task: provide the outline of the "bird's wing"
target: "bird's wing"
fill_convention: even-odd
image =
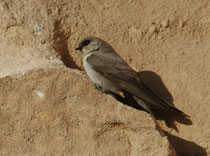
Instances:
[[[160,98],[149,89],[146,85],[142,83],[141,79],[137,73],[116,53],[112,52],[108,53],[97,53],[93,54],[87,58],[87,61],[92,68],[99,73],[111,81],[120,88],[130,93],[144,101],[153,105],[160,108],[180,114],[182,116],[187,116],[181,111],[177,109]]]
[[[97,53],[95,54],[93,54],[87,58],[87,61],[92,68],[108,79],[110,79],[115,82],[117,82],[132,81],[137,77],[137,73],[131,68],[129,66],[120,56],[115,53],[104,53],[106,54]]]

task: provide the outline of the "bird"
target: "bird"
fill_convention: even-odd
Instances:
[[[110,44],[100,38],[91,36],[90,37],[86,37],[79,42],[78,47],[74,50],[78,50],[84,55],[83,62],[84,68],[88,76],[96,87],[96,88],[105,93],[110,92],[116,94],[120,92],[126,92],[133,96],[140,106],[149,113],[150,113],[153,118],[155,122],[157,127],[159,126],[156,120],[151,108],[154,107],[167,112],[175,115],[179,117],[187,118],[190,117],[169,103],[163,100],[159,97],[153,92],[143,83],[141,78],[137,72],[129,66],[129,65],[113,48]]]

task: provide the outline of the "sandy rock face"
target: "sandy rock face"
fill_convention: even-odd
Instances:
[[[101,94],[92,87],[82,74],[72,70],[66,69],[53,69],[51,70],[39,70],[28,72],[24,76],[13,78],[8,77],[1,79],[1,118],[0,120],[2,129],[0,135],[1,142],[0,149],[1,155],[9,154],[10,155],[25,154],[46,155],[44,154],[61,155],[136,155],[140,153],[142,155],[170,155],[173,151],[170,146],[169,142],[166,137],[161,137],[158,131],[155,130],[153,120],[146,113],[135,110],[119,103],[110,96]]]
[[[169,2],[165,0],[157,1],[103,1],[91,0],[86,2],[69,0],[46,1],[42,0],[15,0],[11,1],[4,0],[0,2],[0,115],[0,155],[15,155],[19,154],[38,155],[50,154],[57,155],[61,154],[68,155],[175,155],[175,150],[178,155],[205,155],[210,154],[210,131],[209,105],[210,97],[210,71],[210,6],[208,0],[198,1],[181,1],[175,0]],[[154,127],[154,123],[148,114],[130,107],[126,106],[109,96],[96,91],[82,70],[82,55],[74,50],[81,38],[91,35],[99,37],[109,42],[113,47],[143,78],[146,84],[161,97],[171,103],[191,117],[192,125],[180,123],[175,124],[179,132],[170,128],[163,121],[159,121],[162,127],[167,133],[167,137],[161,137]]]

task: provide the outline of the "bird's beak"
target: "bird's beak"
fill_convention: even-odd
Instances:
[[[74,50],[81,50],[83,48],[80,47],[78,47]]]

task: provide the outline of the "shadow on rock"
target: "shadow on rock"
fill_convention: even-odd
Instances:
[[[155,73],[151,71],[143,71],[138,73],[141,78],[144,85],[152,92],[165,101],[167,101],[169,104],[173,105],[173,97],[163,83],[160,77]],[[174,122],[175,121],[187,125],[191,125],[192,123],[192,122],[189,118],[185,118],[173,115],[172,113],[168,113],[167,111],[161,110],[159,108],[151,107],[152,111],[157,119],[160,120],[164,120],[167,126],[174,129],[178,132],[178,130]],[[124,96],[126,97],[122,97],[119,95],[114,95],[115,98],[119,101],[124,104],[132,107],[139,110],[143,110],[145,111],[136,101],[133,97],[133,96],[126,92],[124,92]]]
[[[173,98],[172,96],[164,84],[162,80],[159,75],[158,76],[155,72],[149,71],[140,71],[142,72],[138,72],[138,73],[142,80],[145,85],[153,91],[156,95],[160,97],[164,100],[172,104],[173,104]]]
[[[141,78],[143,82],[152,92],[165,101],[174,106],[173,102],[173,98],[172,96],[164,84],[160,76],[155,73],[151,71],[143,71],[138,73]],[[175,121],[187,125],[192,125],[192,121],[188,118],[182,118],[177,116],[173,116],[172,114],[162,110],[156,108],[152,108],[152,110],[154,113],[157,119],[164,120],[166,124],[169,128],[174,128],[177,132],[178,130],[173,122]]]
[[[170,143],[172,145],[178,156],[207,156],[207,154],[206,150],[202,147],[198,145],[193,142],[188,141],[183,139],[176,136],[174,136],[165,131],[166,136],[167,136]]]
[[[81,70],[76,64],[73,60],[69,53],[67,45],[68,37],[64,34],[65,33],[61,31],[60,25],[60,21],[58,21],[54,23],[54,37],[53,35],[54,43],[54,48],[56,52],[60,55],[61,59],[66,66],[70,68]]]
[[[155,73],[151,71],[144,71],[138,73],[141,78],[144,85],[148,87],[150,91],[154,93],[159,97],[172,105],[173,105],[173,97],[165,86],[160,77]],[[191,155],[202,156],[206,156],[207,154],[205,149],[198,145],[193,142],[188,141],[172,135],[165,131],[164,130],[164,134],[167,136],[170,143],[172,145],[176,152],[178,156],[186,156]],[[165,111],[161,110],[157,108],[152,108],[152,111],[157,119],[162,120],[164,120],[167,126],[174,129],[178,132],[178,130],[174,122],[175,121],[187,125],[191,125],[192,121],[188,118],[182,118],[175,116]],[[133,97],[132,95],[126,92],[124,92],[124,97],[121,96],[117,94],[111,94],[113,95],[115,99],[124,104],[139,110],[143,110],[145,111],[137,102]]]

